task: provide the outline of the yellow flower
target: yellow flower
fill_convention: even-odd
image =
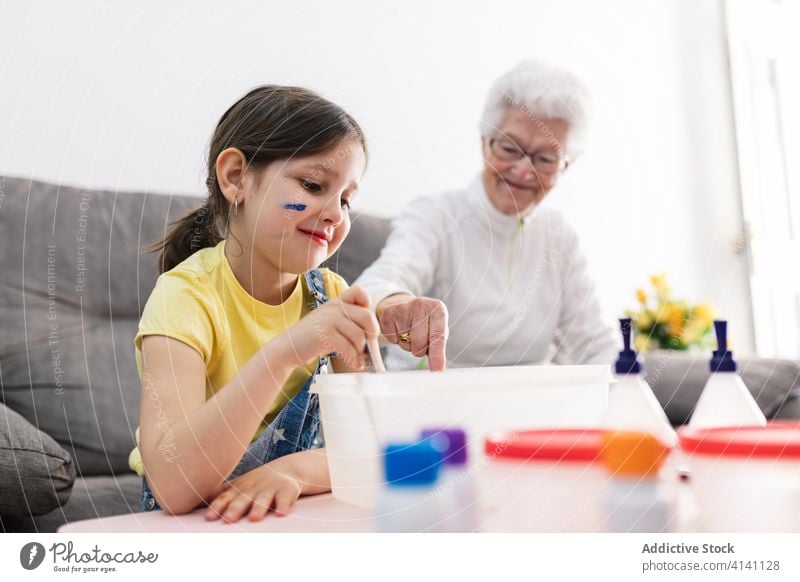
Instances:
[[[703,324],[696,321],[690,321],[685,327],[680,337],[681,341],[686,345],[691,345],[699,341],[706,328]]]
[[[709,332],[715,316],[715,310],[710,303],[691,304],[685,300],[673,298],[671,290],[667,282],[667,276],[663,273],[651,275],[650,280],[655,292],[648,293],[642,288],[636,289],[635,294],[638,304],[638,310],[626,310],[626,315],[632,318],[638,332],[633,343],[639,350],[645,350],[649,347],[668,346],[684,349],[693,346],[706,346],[710,339]]]
[[[656,290],[660,294],[667,294],[669,288],[666,281],[666,276],[662,274],[659,274],[651,276],[651,282]]]
[[[706,303],[700,303],[694,308],[693,313],[694,318],[704,326],[702,327],[708,327],[713,323],[714,315],[714,310],[712,306]]]
[[[680,338],[683,332],[685,317],[685,310],[679,305],[671,304],[669,307],[667,317],[667,333],[674,338]]]
[[[671,310],[669,304],[661,304],[657,309],[655,317],[657,323],[667,323]]]

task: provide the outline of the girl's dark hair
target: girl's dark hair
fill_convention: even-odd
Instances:
[[[265,85],[255,88],[240,99],[221,116],[211,139],[207,161],[208,176],[206,182],[208,189],[208,196],[203,206],[171,224],[166,238],[150,247],[150,252],[160,252],[160,273],[168,271],[200,249],[217,245],[225,236],[231,206],[221,192],[216,173],[216,160],[221,152],[231,147],[241,150],[248,163],[248,169],[262,169],[274,161],[320,154],[347,140],[351,140],[361,145],[366,156],[367,150],[364,134],[357,122],[340,107],[308,89],[290,86]]]

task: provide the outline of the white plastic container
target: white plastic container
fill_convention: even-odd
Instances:
[[[491,431],[544,427],[597,426],[607,404],[608,388],[611,378],[609,366],[527,366],[452,369],[439,373],[420,371],[318,375],[310,390],[319,395],[321,415],[334,496],[342,501],[373,510],[382,483],[381,452],[384,444],[391,441],[409,441],[418,438],[421,430],[430,426],[463,428],[468,436],[470,467],[479,479],[483,437]]]
[[[680,433],[681,446],[686,454],[691,470],[690,484],[694,493],[698,513],[696,529],[705,532],[800,532],[800,423],[775,422],[763,427],[739,427],[708,429],[683,429]]]
[[[485,513],[482,530],[494,532],[605,532],[605,488],[609,479],[601,463],[602,431],[595,428],[527,431],[491,435],[486,439],[485,450],[487,460],[486,493],[493,502],[489,505],[495,510]]]

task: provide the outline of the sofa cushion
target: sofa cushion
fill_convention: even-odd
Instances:
[[[21,516],[45,514],[66,503],[70,496],[75,478],[74,466],[69,454],[50,437],[38,430],[20,415],[4,405],[0,403],[0,514],[7,516]]]
[[[710,374],[708,355],[664,350],[652,352],[646,356],[646,378],[673,425],[682,425],[688,421]],[[776,415],[786,401],[794,396],[794,389],[800,385],[800,361],[754,357],[737,357],[739,372],[745,384],[766,416],[770,418]]]
[[[338,251],[326,262],[326,266],[343,277],[348,283],[352,284],[364,270],[378,258],[391,230],[391,224],[389,219],[363,214],[353,216],[351,231]]]
[[[78,474],[88,475],[128,470],[127,461],[139,415],[140,385],[135,365],[133,342],[140,313],[157,277],[156,255],[140,253],[140,248],[163,237],[168,223],[201,203],[199,198],[81,189],[16,178],[0,177],[4,197],[0,206],[0,230],[7,242],[0,256],[0,321],[4,322],[0,342],[0,399],[70,451]]]
[[[21,533],[20,532],[54,533],[64,524],[81,520],[101,518],[138,512],[142,494],[142,479],[134,474],[127,474],[115,476],[95,476],[76,479],[70,499],[66,504],[44,515],[36,516],[1,516],[0,521],[0,531]]]

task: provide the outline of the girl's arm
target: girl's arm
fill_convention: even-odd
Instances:
[[[265,345],[240,369],[238,374],[209,400],[205,401],[206,370],[204,361],[193,348],[175,339],[155,335],[142,338],[142,394],[140,418],[141,434],[140,448],[149,484],[161,506],[170,513],[185,513],[220,492],[224,479],[232,472],[292,370],[291,359],[279,353],[280,344],[271,342]]]
[[[145,336],[142,342],[142,394],[140,418],[141,435],[140,448],[148,482],[160,505],[169,513],[186,513],[225,490],[224,480],[235,468],[272,404],[295,367],[334,350],[356,366],[363,354],[366,338],[378,336],[378,326],[364,290],[353,287],[308,315],[257,351],[230,382],[205,401],[206,370],[203,358],[192,347],[175,339],[157,335]]]

